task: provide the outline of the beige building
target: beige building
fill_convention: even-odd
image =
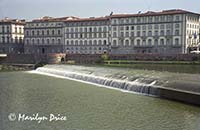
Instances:
[[[23,53],[23,46],[24,34],[24,30],[25,20],[21,20],[5,18],[6,19],[0,20],[0,53]]]
[[[25,30],[25,53],[30,54],[30,53],[35,54],[57,53],[63,53],[64,49],[64,30],[63,32],[64,26],[63,27],[64,23],[63,21],[69,19],[77,19],[74,17],[67,17],[57,18],[47,17],[48,16],[39,19],[36,19],[26,23]]]
[[[90,18],[82,18],[71,20],[67,20],[66,19],[64,28],[65,34],[65,52],[68,53],[88,54],[101,54],[106,52],[109,51],[109,17],[102,17],[94,18],[96,17],[92,17]]]
[[[141,53],[158,54],[183,54],[190,53],[190,51],[199,48],[200,19],[200,15],[196,13],[191,12],[177,9],[173,10],[166,10],[159,12],[155,12],[149,11],[145,13],[131,14],[111,14],[110,16],[100,17],[80,18],[72,17],[56,18],[46,17],[28,22],[25,27],[25,53],[57,53],[80,54],[100,54],[104,53],[119,54],[137,54]]]
[[[176,54],[180,53],[182,54],[189,53],[190,47],[196,47],[199,43],[200,16],[199,14],[194,13],[182,10],[166,10],[159,12],[150,12],[134,14],[115,14],[111,16],[112,34],[112,53],[118,54],[143,53]]]

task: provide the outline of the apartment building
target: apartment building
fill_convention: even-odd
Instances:
[[[30,54],[38,54],[57,53],[63,53],[64,51],[65,46],[64,41],[64,30],[63,32],[64,26],[64,22],[62,21],[69,19],[77,19],[74,17],[66,17],[56,18],[45,16],[45,17],[38,19],[36,19],[26,23],[25,28],[25,53]]]
[[[109,37],[110,39],[109,33],[109,29],[110,21],[109,17],[102,17],[94,18],[96,17],[92,17],[90,18],[84,18],[69,20],[65,21],[65,46],[65,52],[71,54],[77,53],[78,54],[100,54],[104,53],[109,52]]]
[[[200,15],[192,12],[181,10],[165,10],[161,12],[150,12],[134,14],[115,14],[111,16],[111,21],[112,31],[111,29],[112,38],[111,53],[118,54],[129,54],[148,53],[171,54],[182,54],[189,53],[190,49],[197,47],[199,43]]]
[[[147,11],[149,12],[143,13],[139,12],[138,14],[110,14],[109,16],[101,17],[80,18],[74,17],[53,18],[49,17],[44,17],[40,19],[33,20],[27,23],[25,27],[25,53],[37,53],[41,54],[52,53],[83,54],[101,54],[105,53],[118,54],[138,54],[143,53],[156,54],[183,54],[190,53],[190,51],[199,48],[200,44],[199,42],[200,28],[200,16],[199,14],[183,10],[176,9],[174,10],[166,10],[159,12]]]
[[[5,54],[14,53],[23,53],[23,48],[24,44],[23,39],[24,41],[24,30],[25,20],[21,20],[5,18],[5,19],[0,20],[0,53],[7,53]]]

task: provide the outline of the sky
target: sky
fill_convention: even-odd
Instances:
[[[60,17],[66,16],[89,17],[95,17],[109,15],[112,11],[114,14],[118,13],[122,14],[123,13],[136,13],[140,11],[144,12],[151,11],[159,11],[169,9],[182,9],[195,12],[200,14],[200,0],[0,0],[0,19],[5,18],[5,17],[23,19],[30,20],[43,17],[43,16]]]

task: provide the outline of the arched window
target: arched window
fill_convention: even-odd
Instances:
[[[49,38],[48,40],[47,38],[47,44],[51,43],[50,42]]]
[[[71,44],[72,45],[74,45],[74,41],[72,39]]]
[[[36,43],[35,42],[34,38],[33,40],[32,38],[32,44]],[[15,39],[16,40],[17,40],[16,36]]]
[[[38,38],[37,40],[37,44],[40,44],[40,40]]]
[[[140,46],[141,41],[138,39],[137,42],[137,46]]]
[[[79,45],[83,45],[83,41],[81,39],[79,43],[81,44]]]
[[[101,45],[102,43],[102,41],[100,39],[98,42],[98,45]]]
[[[84,43],[84,45],[87,45],[87,40],[85,40]]]
[[[107,45],[107,41],[105,39],[104,41],[104,45]]]
[[[78,40],[76,40],[75,43],[75,45],[78,45]]]
[[[89,43],[89,45],[92,45],[92,40],[90,40]]]
[[[97,45],[97,41],[95,39],[93,43],[95,45]]]
[[[148,41],[148,45],[151,46],[152,44],[152,40],[150,38]]]
[[[125,42],[125,46],[129,46],[129,40],[126,40]]]
[[[117,46],[117,41],[115,40],[113,40],[113,46]]]
[[[55,39],[52,39],[52,44],[56,43],[55,42]]]
[[[43,38],[42,40],[42,44],[45,44],[45,42]]]

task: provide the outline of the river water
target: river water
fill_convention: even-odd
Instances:
[[[118,91],[96,86],[91,84],[83,83],[61,78],[57,78],[25,72],[10,72],[4,73],[3,71],[0,75],[0,130],[200,130],[200,108],[198,107],[152,97]],[[37,114],[48,117],[51,114],[58,115],[58,114],[66,116],[68,120],[62,121],[55,121],[51,122],[47,120],[40,122],[27,120],[22,122],[17,120],[11,122],[8,117],[12,112],[16,115],[23,114],[30,115]],[[82,71],[85,72],[92,73],[87,70]],[[146,71],[144,73],[140,75],[146,75]],[[163,73],[159,77],[163,78]]]

